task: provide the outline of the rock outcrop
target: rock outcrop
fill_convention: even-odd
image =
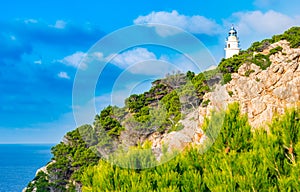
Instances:
[[[181,151],[188,145],[193,142],[193,138],[195,133],[198,128],[198,122],[199,114],[197,110],[195,110],[188,114],[187,114],[185,118],[179,121],[183,126],[184,127],[182,130],[170,132],[170,133],[161,134],[158,132],[156,132],[150,135],[147,139],[152,142],[152,150],[157,158],[159,160],[162,155],[162,151],[163,145],[164,145],[168,147],[167,151],[170,152],[174,150]]]
[[[190,143],[200,144],[204,142],[205,136],[201,128],[204,122],[205,117],[209,117],[212,110],[224,110],[230,103],[237,102],[240,104],[241,112],[248,115],[249,123],[254,129],[264,125],[271,120],[274,114],[283,114],[285,109],[299,105],[300,101],[300,49],[296,49],[290,48],[289,44],[285,39],[276,43],[270,45],[261,53],[266,55],[269,54],[270,50],[279,46],[282,47],[282,51],[269,56],[271,64],[265,71],[258,66],[252,63],[246,63],[240,66],[237,73],[232,73],[232,80],[228,83],[224,85],[217,85],[214,91],[205,94],[202,101],[209,101],[207,106],[200,106],[197,111],[191,113],[181,122],[184,126],[183,130],[177,132],[173,132],[165,134],[153,133],[148,139],[153,142],[152,149],[157,154],[161,154],[162,143],[168,144],[170,152],[171,149],[182,150]]]
[[[37,177],[40,172],[42,172],[46,174],[47,176],[48,174],[48,172],[47,167],[52,164],[56,162],[55,161],[51,161],[51,162],[47,164],[47,165],[40,168],[36,171],[35,177]],[[36,181],[35,180],[34,178],[30,183],[34,185]],[[26,186],[22,191],[22,192],[26,192],[28,188]],[[37,189],[35,186],[32,191],[32,192],[36,192],[37,190]]]
[[[259,127],[270,121],[274,114],[282,114],[286,108],[295,107],[300,101],[300,69],[299,65],[300,49],[294,49],[289,47],[289,43],[285,40],[283,40],[269,46],[269,47],[262,52],[263,54],[267,55],[271,49],[280,46],[283,50],[269,56],[271,64],[266,70],[262,70],[257,65],[250,63],[245,63],[239,68],[238,72],[232,74],[232,80],[227,84],[222,86],[218,86],[214,92],[207,93],[204,98],[211,101],[207,107],[200,107],[199,110],[200,115],[199,122],[201,125],[203,122],[203,117],[209,115],[211,108],[225,108],[229,103],[236,102],[240,102],[241,111],[248,116],[250,124],[255,128]]]

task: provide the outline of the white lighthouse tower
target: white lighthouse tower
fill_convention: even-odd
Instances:
[[[226,40],[225,51],[225,59],[232,57],[234,55],[238,54],[240,50],[239,44],[239,40],[237,36],[237,32],[235,28],[232,26],[229,32],[229,34]]]

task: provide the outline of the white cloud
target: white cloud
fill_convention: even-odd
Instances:
[[[120,54],[113,54],[107,57],[106,60],[115,65],[125,70],[123,71],[124,75],[128,75],[127,73],[147,75],[154,76],[159,76],[159,77],[163,76],[174,69],[174,65],[170,63],[166,59],[162,58],[157,58],[155,54],[154,53],[149,51],[145,48],[139,48],[141,47],[126,51]],[[109,59],[113,59],[110,62]]]
[[[122,68],[126,68],[132,65],[139,64],[137,63],[143,62],[149,60],[157,60],[157,59],[154,53],[150,52],[145,48],[136,48],[132,50],[129,50],[120,54],[118,54],[112,59],[111,63],[112,63]],[[109,58],[112,58],[112,56],[109,56]]]
[[[59,29],[64,29],[65,28],[67,23],[65,21],[61,20],[57,20],[54,25],[50,25],[50,27],[53,27]]]
[[[96,111],[100,111],[104,109],[106,107],[110,105],[113,106],[115,105],[120,106],[124,103],[113,103],[112,99],[112,95],[113,93],[109,94],[103,94],[99,96],[97,96],[89,102],[93,102],[95,104],[96,110]],[[124,102],[123,99],[122,102]],[[119,102],[121,102],[120,100]]]
[[[67,66],[71,66],[78,69],[82,70],[86,70],[88,67],[89,66],[93,66],[98,65],[99,60],[100,61],[103,62],[107,62],[114,56],[118,54],[112,54],[106,57],[103,56],[105,55],[101,52],[96,52],[86,53],[79,51],[65,57],[62,59],[58,60],[54,60],[54,62],[59,62]]]
[[[86,100],[86,102],[82,103],[80,101],[80,104],[78,103],[75,104],[73,99],[73,106],[72,104],[73,113],[77,126],[80,126],[84,124],[92,124],[94,120],[95,115],[101,111],[103,109],[109,105],[115,105],[113,104],[112,103],[111,94],[108,94],[104,93],[99,96],[96,96],[92,98]],[[79,100],[75,99],[75,102]]]
[[[27,19],[23,21],[27,24],[32,23],[34,24],[39,22],[38,21],[34,19]]]
[[[171,65],[166,62],[166,60],[162,60],[158,59],[154,53],[149,51],[147,50],[149,49],[139,47],[131,50],[126,51],[120,54],[111,54],[116,56],[115,57],[111,56],[107,57],[109,58],[113,58],[110,62],[121,68],[126,69],[124,73],[129,72],[134,74],[153,75],[157,75],[159,76],[164,75],[170,71]]]
[[[42,64],[42,60],[37,60],[33,62],[35,63],[33,64],[38,64],[38,65]]]
[[[10,35],[10,39],[13,41],[17,40],[16,39],[16,36],[12,35]]]
[[[208,71],[216,69],[218,66],[214,65],[209,66],[207,69],[203,70],[205,71]]]
[[[220,33],[220,26],[213,20],[199,15],[189,16],[184,15],[180,14],[175,10],[171,11],[173,12],[167,12],[163,11],[157,12],[153,12],[145,16],[140,16],[134,20],[135,25],[136,24],[162,24],[174,26],[181,28],[189,32],[197,34],[201,34],[214,35]],[[157,31],[161,36],[174,35],[171,33],[172,32],[165,29],[161,29],[164,31]]]
[[[262,34],[274,34],[283,32],[285,30],[290,27],[294,25],[300,24],[298,18],[293,18],[278,12],[272,11],[272,10],[265,13],[263,13],[260,11],[246,12],[244,13],[240,12],[233,15],[239,19],[239,27],[248,31],[255,31]]]
[[[84,63],[81,63],[82,59],[86,56],[86,53],[79,51],[75,52],[74,54],[67,56],[60,60],[57,61],[60,62],[68,66],[72,66],[76,68],[83,69],[84,69],[88,66]]]
[[[184,72],[184,73],[188,71],[192,71],[196,73],[198,73],[202,71],[204,71],[209,67],[213,65],[217,65],[213,57],[205,51],[200,51],[198,52],[193,53],[190,55],[184,55],[180,54],[174,55],[170,59],[168,56],[164,55],[163,54],[161,58],[159,58],[164,60],[169,63],[170,63],[174,66],[173,70],[178,71]],[[191,60],[193,59],[198,59],[196,60]]]
[[[204,51],[193,53],[195,58],[203,58],[207,63],[194,63],[200,61],[192,61],[186,56],[181,54],[177,54],[170,56],[162,54],[159,58],[152,52],[151,52],[145,48],[137,48],[130,50],[126,51],[120,54],[111,54],[116,57],[109,56],[112,60],[109,62],[125,70],[122,75],[127,76],[126,71],[135,74],[141,74],[150,76],[163,77],[164,75],[173,71],[180,71],[185,72],[189,70],[199,72],[204,69],[211,65],[216,63],[211,61],[213,60],[211,56],[208,52]],[[130,77],[124,77],[124,79],[128,78]],[[202,65],[204,66],[197,66]]]
[[[199,67],[185,56],[183,55],[177,55],[177,57],[171,58],[169,62],[176,66],[176,71],[178,70],[182,72],[193,71],[197,73],[201,72],[200,71]]]
[[[70,79],[69,74],[68,76],[67,72],[60,72],[56,75],[60,78],[65,79]]]
[[[92,54],[92,58],[100,61],[105,61],[106,57],[105,59],[104,56],[102,52],[95,52]]]

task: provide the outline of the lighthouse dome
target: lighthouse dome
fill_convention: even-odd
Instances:
[[[232,26],[229,32],[229,36],[237,36],[237,32],[235,28]]]

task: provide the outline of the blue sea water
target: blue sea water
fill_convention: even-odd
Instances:
[[[25,188],[30,181],[35,177],[36,170],[43,166],[50,161],[51,157],[51,153],[50,152],[51,148],[54,144],[22,144],[0,144],[0,192],[21,192],[23,188]]]

